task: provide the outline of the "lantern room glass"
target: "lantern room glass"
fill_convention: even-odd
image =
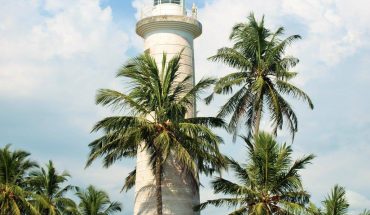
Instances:
[[[175,4],[181,5],[181,0],[154,0],[154,6],[160,4],[170,3]]]

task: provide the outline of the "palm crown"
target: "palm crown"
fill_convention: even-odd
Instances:
[[[307,214],[314,215],[347,215],[348,213],[349,204],[347,199],[346,198],[346,193],[344,187],[338,186],[340,185],[335,185],[331,192],[322,203],[323,203],[323,208],[319,208],[317,207],[312,203],[311,203],[309,208],[308,206]],[[366,215],[369,213],[366,209],[361,215]]]
[[[213,79],[203,79],[193,87],[191,76],[182,74],[179,70],[180,66],[181,54],[177,55],[168,61],[165,53],[159,68],[156,61],[148,54],[144,54],[132,59],[118,72],[117,77],[128,79],[129,89],[128,94],[112,90],[105,89],[98,92],[96,102],[105,106],[110,106],[116,109],[126,108],[128,114],[121,116],[108,117],[97,123],[92,131],[103,131],[104,135],[90,144],[91,151],[88,165],[98,157],[103,156],[105,166],[109,166],[118,159],[125,157],[134,157],[139,149],[148,151],[150,155],[150,163],[156,176],[156,183],[160,193],[160,188],[162,173],[162,168],[169,156],[173,156],[193,178],[196,184],[198,179],[198,170],[207,174],[218,170],[224,166],[224,159],[218,148],[221,138],[214,134],[210,128],[225,126],[222,119],[211,117],[187,117],[187,112],[192,108],[195,101],[203,90],[215,82]],[[127,178],[126,188],[132,187],[134,181],[135,171]]]
[[[36,163],[28,159],[30,155],[29,153],[21,150],[10,151],[10,145],[8,145],[0,149],[0,214],[7,215],[18,215],[26,213],[29,214],[34,215],[34,214],[38,215],[39,213],[33,205],[29,201],[30,198],[34,196],[32,193],[26,190],[27,185],[24,179],[25,175],[33,168],[38,166]]]
[[[122,210],[122,207],[120,203],[116,202],[111,202],[109,197],[107,193],[103,191],[99,190],[97,190],[94,186],[90,186],[85,190],[78,189],[78,191],[76,194],[79,199],[80,199],[80,203],[78,207],[78,215],[109,215]]]
[[[347,214],[349,205],[345,195],[345,190],[344,188],[337,185],[335,185],[331,192],[331,194],[323,201],[324,207],[324,214],[329,215],[343,215]]]
[[[32,171],[29,175],[27,182],[29,184],[32,191],[37,194],[36,199],[37,199],[36,204],[38,207],[41,214],[52,215],[59,215],[66,214],[68,210],[73,210],[76,206],[73,200],[65,197],[66,193],[76,187],[70,185],[62,186],[67,181],[70,176],[67,172],[63,172],[60,174],[57,172],[52,161],[49,161],[45,168],[41,168],[40,170]]]
[[[235,173],[236,178],[239,180],[240,184],[232,182],[220,177],[212,182],[215,193],[221,193],[229,195],[230,197],[206,201],[195,209],[203,209],[209,205],[213,205],[218,206],[225,205],[238,208],[230,214],[253,214],[257,215],[268,214],[293,214],[298,211],[303,211],[305,206],[309,201],[309,194],[302,188],[301,179],[298,171],[303,169],[313,159],[313,155],[306,156],[293,162],[291,157],[292,153],[292,147],[285,144],[279,145],[272,136],[265,133],[260,133],[254,137],[253,143],[246,139],[249,156],[248,164],[241,164],[231,159],[229,166]]]
[[[280,38],[284,32],[284,28],[280,27],[274,33],[265,27],[264,18],[262,18],[261,22],[257,22],[253,14],[248,17],[248,22],[244,23],[236,24],[233,28],[230,38],[234,43],[232,48],[227,47],[219,49],[215,56],[210,57],[210,60],[221,62],[240,71],[232,73],[220,79],[216,84],[214,88],[214,93],[221,94],[232,94],[233,88],[238,87],[238,91],[223,105],[218,115],[220,117],[225,117],[231,115],[229,127],[236,135],[241,123],[244,123],[247,127],[250,135],[253,131],[258,134],[261,118],[265,109],[269,111],[275,134],[278,128],[281,129],[284,123],[288,125],[293,135],[298,130],[298,125],[297,118],[292,108],[283,95],[288,95],[302,99],[307,102],[312,109],[313,107],[312,101],[302,90],[290,83],[291,79],[295,77],[297,73],[289,71],[300,61],[296,58],[291,56],[285,56],[286,48],[293,42],[301,38],[299,35],[290,36],[285,39]],[[213,94],[206,99],[208,103],[213,99]]]

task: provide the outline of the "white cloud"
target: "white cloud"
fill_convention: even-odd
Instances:
[[[349,203],[351,206],[351,208],[356,208],[359,212],[364,210],[370,208],[370,199],[367,197],[357,192],[351,190],[347,190],[346,192],[346,196],[348,199]]]
[[[267,25],[272,28],[282,25],[287,22],[295,21],[300,24],[285,26],[290,34],[302,33],[305,39],[293,45],[288,51],[301,59],[301,63],[296,69],[302,73],[297,82],[301,84],[318,77],[345,58],[352,55],[361,47],[368,47],[370,44],[367,39],[370,34],[369,26],[370,16],[366,11],[366,0],[359,3],[354,3],[343,0],[338,1],[326,0],[273,0],[263,1],[241,0],[234,0],[231,5],[229,0],[216,0],[206,4],[204,8],[200,8],[199,16],[204,26],[204,32],[200,39],[196,40],[197,71],[204,73],[210,73],[214,75],[221,75],[231,70],[210,63],[204,62],[206,58],[214,54],[218,48],[225,46],[230,44],[227,39],[233,25],[238,22],[244,22],[245,18],[250,12],[254,12],[259,19],[263,13],[266,15]]]
[[[140,18],[142,14],[143,13],[148,10],[152,7],[152,2],[154,1],[150,0],[135,0],[132,2],[132,6],[136,9],[136,13],[135,16],[137,20],[140,19]]]
[[[95,90],[105,86],[113,86],[113,74],[126,57],[126,52],[131,46],[141,51],[142,43],[139,37],[131,35],[117,26],[112,19],[112,11],[110,7],[102,8],[97,0],[34,0],[30,1],[16,0],[0,0],[0,96],[43,100],[55,104],[68,113],[66,117],[68,122],[87,133],[94,121],[104,114],[92,106]],[[370,23],[369,2],[365,0],[348,1],[344,0],[268,0],[264,1],[246,0],[214,0],[206,2],[205,7],[199,9],[199,17],[204,27],[202,36],[195,41],[196,72],[198,79],[205,75],[221,76],[233,70],[218,64],[208,62],[206,58],[216,53],[218,48],[231,45],[227,38],[233,24],[244,21],[249,12],[254,11],[258,17],[265,13],[268,26],[274,28],[281,25],[286,26],[289,34],[299,33],[304,35],[304,39],[293,46],[289,51],[301,59],[301,63],[297,69],[301,74],[299,84],[308,84],[318,78],[324,72],[328,72],[341,61],[358,52],[359,48],[369,48]],[[335,183],[348,187],[348,197],[353,207],[358,210],[369,206],[370,190],[368,183],[370,176],[366,168],[370,154],[369,146],[357,143],[356,147],[333,148],[331,153],[322,153],[304,173],[304,181],[317,200],[321,200]],[[64,163],[76,179],[99,185],[109,190],[117,190],[129,170],[124,167],[115,167],[105,170],[94,167],[84,171],[79,159],[73,163],[64,162],[65,157],[56,160],[61,167]],[[150,4],[151,0],[135,0],[131,4],[137,9],[136,18],[140,17],[139,8]],[[228,153],[240,152],[240,146],[232,145],[226,141]],[[363,110],[355,114],[358,120],[367,120]],[[203,199],[213,197],[208,187],[203,194]],[[219,103],[205,110],[216,110]],[[367,63],[368,54],[362,61]]]
[[[370,156],[370,148],[365,140],[364,144],[359,143],[343,146],[332,150],[331,152],[319,154],[317,158],[314,159],[313,164],[308,166],[306,170],[303,171],[303,179],[306,186],[312,194],[315,201],[323,200],[325,196],[329,193],[331,188],[336,184],[338,184],[345,187],[347,191],[347,196],[350,202],[351,208],[353,210],[360,210],[370,207],[370,195],[369,197],[370,188],[368,183],[370,180],[370,173],[368,170],[367,163]]]
[[[48,116],[58,116],[64,125],[79,131],[80,135],[88,134],[93,124],[107,113],[94,105],[95,91],[100,88],[113,86],[115,72],[128,56],[126,52],[131,46],[130,39],[128,33],[114,22],[111,7],[102,8],[99,0],[49,0],[41,1],[37,0],[29,1],[18,0],[6,1],[0,0],[0,59],[0,98],[5,99],[34,101],[33,105],[43,106]],[[83,156],[68,160],[66,154],[52,158],[60,170],[67,169],[73,177],[71,182],[77,185],[84,185],[92,184],[109,192],[113,199],[122,201],[123,194],[119,193],[125,177],[129,170],[123,166],[116,165],[106,170],[98,166],[84,170],[84,166],[87,150],[83,150]],[[76,140],[78,150],[83,142],[77,136]],[[52,151],[46,143],[44,151]],[[51,155],[50,154],[37,156],[42,159]],[[64,148],[71,147],[70,143],[64,143]],[[48,126],[54,126],[51,119]],[[60,136],[64,135],[64,131],[60,131]],[[38,148],[34,144],[31,148]],[[53,138],[54,142],[57,137]]]
[[[67,77],[74,77],[72,82],[63,83],[63,87],[73,89],[77,85],[81,85],[81,81],[85,81],[83,87],[90,87],[98,82],[95,76],[99,74],[104,79],[104,73],[111,75],[122,62],[125,57],[125,51],[129,48],[128,35],[116,26],[112,19],[112,12],[110,7],[103,8],[99,7],[100,0],[85,0],[63,1],[47,0],[44,5],[40,1],[27,2],[17,0],[4,2],[0,10],[0,19],[5,20],[0,27],[0,81],[0,95],[10,94],[22,96],[33,95],[37,93],[49,95],[59,89],[61,81]],[[52,88],[45,92],[45,85]]]
[[[0,20],[6,20],[1,22],[0,33],[0,94],[1,98],[24,99],[37,101],[41,106],[44,102],[55,107],[64,107],[54,109],[60,114],[65,114],[65,120],[72,126],[84,133],[88,133],[95,122],[107,112],[95,107],[94,100],[96,89],[113,86],[115,72],[126,59],[126,52],[131,46],[129,34],[115,24],[112,18],[112,11],[110,7],[100,8],[100,0],[76,0],[64,1],[54,0],[25,2],[21,0],[4,1],[0,10]]]

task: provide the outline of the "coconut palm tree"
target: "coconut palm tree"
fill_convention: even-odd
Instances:
[[[309,202],[310,195],[303,189],[299,171],[305,168],[306,165],[310,163],[314,156],[312,155],[305,156],[300,159],[292,161],[292,147],[285,144],[279,145],[273,137],[266,133],[260,133],[255,135],[253,141],[245,140],[247,144],[249,158],[247,164],[241,164],[231,159],[229,166],[235,173],[236,177],[240,183],[236,183],[220,177],[215,179],[212,183],[213,187],[215,193],[222,193],[228,195],[228,197],[207,201],[194,209],[199,210],[203,209],[210,205],[219,206],[225,205],[237,209],[229,214],[251,214],[255,215],[276,214],[293,214],[302,211]]]
[[[162,215],[162,186],[163,168],[169,157],[176,159],[184,168],[186,173],[194,178],[194,182],[198,187],[198,171],[208,174],[218,170],[225,165],[225,161],[218,148],[222,139],[212,132],[210,128],[224,126],[224,121],[218,118],[210,117],[192,117],[188,118],[186,113],[190,110],[201,92],[216,81],[212,79],[203,79],[193,87],[192,77],[180,73],[180,54],[167,61],[167,55],[163,53],[163,58],[159,69],[156,60],[146,53],[128,61],[117,74],[118,77],[128,80],[129,89],[127,93],[106,89],[100,90],[97,95],[97,104],[108,106],[121,110],[126,108],[126,114],[118,116],[108,117],[97,123],[93,131],[104,131],[104,136],[89,144],[91,150],[88,165],[98,157],[104,157],[104,165],[108,167],[117,160],[126,157],[135,157],[140,146],[150,154],[150,162],[155,180],[157,207],[157,214]],[[134,170],[128,179],[132,187],[135,176]]]
[[[338,185],[335,185],[331,192],[322,203],[323,203],[323,208],[316,207],[315,205],[311,203],[310,207],[308,209],[308,214],[317,215],[346,215],[348,212],[349,205],[345,195],[345,188]]]
[[[69,198],[65,197],[66,193],[76,187],[69,185],[63,186],[63,184],[67,182],[70,175],[65,171],[60,174],[57,172],[52,161],[48,161],[50,162],[46,165],[46,169],[42,168],[39,170],[32,171],[29,176],[27,181],[31,188],[33,192],[37,194],[38,205],[37,205],[42,215],[61,215],[66,214],[68,210],[75,208],[76,206],[73,200]]]
[[[29,201],[35,196],[26,190],[25,175],[33,168],[38,166],[34,161],[29,160],[30,153],[23,151],[19,150],[13,151],[10,150],[10,145],[6,145],[4,148],[0,148],[0,214],[5,215],[16,215],[27,214],[36,215],[40,213],[36,209]]]
[[[310,202],[308,207],[306,209],[306,214],[313,215],[324,215],[324,214],[321,208],[317,207],[314,203]]]
[[[324,209],[323,211],[325,215],[346,215],[348,211],[349,205],[345,195],[345,191],[344,187],[339,186],[335,185],[331,192],[331,193],[323,202]]]
[[[322,203],[324,207],[320,208],[311,203],[307,210],[307,214],[314,215],[346,215],[348,214],[348,210],[350,206],[346,197],[346,193],[345,188],[338,185],[335,185],[331,191],[331,192]],[[364,211],[359,214],[360,215],[370,215],[370,211],[366,209]]]
[[[360,215],[370,215],[370,210],[366,209],[364,211],[359,214]]]
[[[281,38],[284,33],[284,28],[280,27],[274,33],[265,27],[264,16],[260,22],[257,21],[252,13],[246,23],[242,23],[236,24],[233,28],[230,38],[234,43],[233,48],[225,47],[218,50],[217,54],[209,58],[210,60],[223,63],[238,70],[221,78],[215,85],[214,92],[206,100],[209,104],[213,98],[214,94],[231,94],[236,87],[236,93],[222,106],[217,117],[226,117],[231,116],[229,124],[230,130],[234,132],[234,138],[238,132],[239,128],[243,123],[247,126],[249,135],[253,132],[258,133],[263,113],[269,111],[270,117],[275,134],[285,124],[289,127],[293,137],[298,128],[298,123],[296,115],[285,96],[291,96],[294,98],[301,99],[309,104],[309,108],[313,109],[313,103],[307,94],[291,83],[292,79],[297,76],[297,72],[292,72],[291,69],[296,66],[299,61],[297,58],[285,55],[286,48],[295,41],[301,38],[299,35],[293,35],[283,39]]]
[[[90,185],[86,190],[82,190],[78,188],[78,190],[76,194],[80,201],[79,205],[78,206],[78,210],[73,214],[80,215],[109,215],[113,214],[122,210],[122,205],[118,202],[114,202],[110,201],[109,195],[105,192],[101,190],[97,190],[95,187]]]

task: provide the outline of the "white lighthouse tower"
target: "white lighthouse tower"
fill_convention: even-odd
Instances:
[[[188,17],[185,6],[185,0],[153,0],[153,4],[151,8],[142,12],[141,18],[138,22],[136,28],[137,34],[143,38],[145,42],[145,51],[155,58],[157,63],[161,64],[163,53],[167,53],[169,59],[183,50],[180,71],[184,74],[189,74],[194,76],[194,59],[193,40],[202,34],[202,25],[197,19],[197,10],[194,5],[191,13]],[[199,204],[199,199],[198,184],[195,184],[189,175],[185,175],[180,164],[175,160],[171,160],[165,164],[162,190],[163,214],[168,215],[188,215],[199,214],[192,211],[194,206]],[[152,170],[148,162],[149,158],[148,154],[144,151],[138,149],[136,172],[135,199],[134,215],[156,215],[155,181]],[[189,111],[188,116],[194,116],[195,112],[195,108]]]

